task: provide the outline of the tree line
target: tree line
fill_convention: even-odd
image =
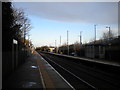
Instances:
[[[28,40],[26,38],[29,34],[30,29],[31,31],[31,26],[29,18],[27,16],[22,9],[17,9],[14,7],[13,6],[11,2],[2,2],[2,66],[3,72],[2,70],[3,78],[2,76],[3,80],[4,81],[6,77],[8,77],[10,73],[11,73],[19,66],[24,63],[26,59],[29,55],[28,54],[30,50],[30,49],[29,45],[31,44],[32,46],[32,43]],[[17,41],[17,44],[14,44],[14,40]]]
[[[2,36],[3,46],[3,50],[5,50],[5,51],[12,48],[10,48],[11,45],[9,44],[12,44],[13,40],[14,39],[18,41],[21,41],[21,38],[24,38],[24,44],[26,40],[26,36],[28,35],[31,28],[30,20],[29,20],[27,16],[25,16],[25,14],[23,10],[21,9],[14,9],[16,8],[12,7],[12,3],[10,2],[3,2],[2,5]]]

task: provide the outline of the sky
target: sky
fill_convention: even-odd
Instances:
[[[118,3],[116,2],[13,2],[13,6],[16,8],[21,9],[23,9],[27,17],[30,19],[32,28],[30,32],[30,37],[35,47],[37,47],[45,45],[51,46],[55,46],[55,39],[56,41],[56,45],[59,46],[60,44],[60,35],[61,37],[61,45],[66,43],[67,41],[67,31],[68,29],[69,43],[70,44],[72,44],[76,42],[77,40],[79,43],[80,39],[79,41],[80,32],[83,32],[81,33],[82,39],[82,43],[84,43],[94,40],[95,35],[94,31],[94,25],[96,25],[96,31],[97,31],[96,35],[97,37],[95,38],[100,39],[98,38],[102,37],[103,32],[108,32],[108,28],[105,27],[108,26],[110,27],[112,32],[116,35],[118,34]]]

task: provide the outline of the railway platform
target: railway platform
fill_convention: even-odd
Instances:
[[[28,58],[27,58],[25,63],[16,70],[7,80],[2,83],[3,87],[1,88],[4,90],[4,89],[19,88],[17,89],[21,88],[40,89],[40,90],[43,89],[63,89],[63,88],[68,90],[72,90],[74,89],[60,74],[40,55],[36,52],[34,51],[32,55]]]
[[[110,60],[98,59],[94,59],[83,57],[73,56],[61,54],[53,53],[48,53],[51,54],[59,56],[71,58],[76,59],[78,59],[90,62],[94,62],[108,65],[116,66],[120,67],[120,62],[115,60],[114,62],[114,60]]]

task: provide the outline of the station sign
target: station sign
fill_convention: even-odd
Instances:
[[[18,41],[14,39],[13,40],[13,44],[18,44]]]

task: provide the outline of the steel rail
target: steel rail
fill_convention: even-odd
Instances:
[[[77,79],[81,81],[85,84],[89,86],[91,88],[95,90],[97,90],[97,88],[86,81],[79,77],[74,74],[68,70],[63,67],[52,60],[46,57],[45,58],[47,59],[61,68],[72,75],[73,76],[77,78]]]

